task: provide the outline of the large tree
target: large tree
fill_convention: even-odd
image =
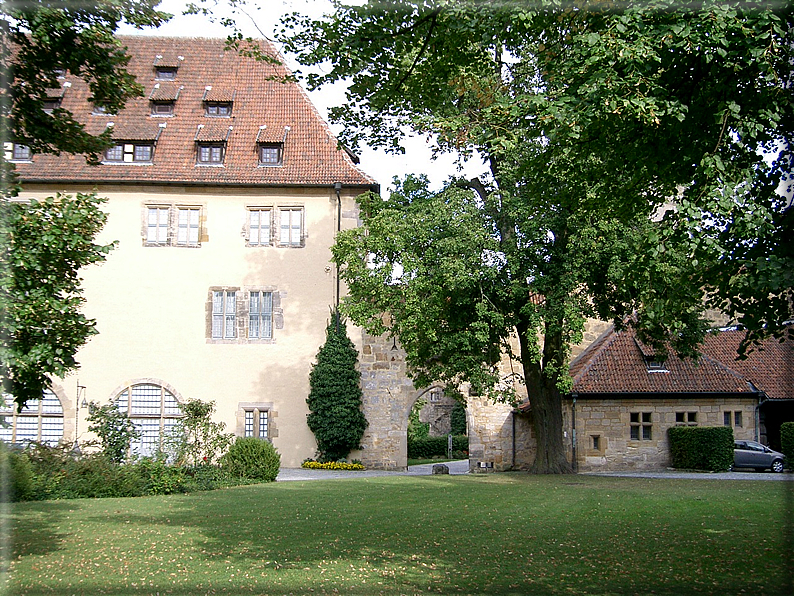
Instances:
[[[102,261],[112,246],[93,243],[106,218],[100,207],[102,200],[93,195],[60,195],[26,203],[11,199],[20,189],[4,150],[0,154],[0,380],[4,394],[9,393],[20,408],[27,400],[40,398],[52,375],[63,376],[78,366],[74,354],[95,331],[94,322],[83,315],[79,268]],[[157,26],[171,16],[154,9],[160,0],[99,0],[91,2],[22,0],[0,2],[0,141],[25,145],[34,153],[60,153],[83,154],[93,164],[110,141],[109,133],[94,136],[66,109],[45,110],[45,102],[53,89],[61,87],[63,71],[86,81],[92,93],[91,101],[111,113],[121,111],[128,100],[143,93],[143,88],[125,68],[130,58],[114,34],[122,22],[139,27]]]
[[[532,404],[538,448],[535,472],[569,471],[562,443],[561,395],[566,390],[568,345],[578,340],[586,316],[636,325],[643,339],[661,353],[670,348],[692,355],[706,326],[701,314],[705,304],[721,307],[758,332],[776,331],[792,314],[791,215],[777,189],[791,173],[793,15],[789,2],[646,1],[642,2],[467,2],[393,0],[349,7],[336,2],[334,14],[321,20],[290,18],[291,35],[283,40],[305,65],[324,65],[323,73],[309,76],[311,86],[348,80],[347,104],[332,111],[332,117],[347,126],[346,140],[397,149],[405,129],[429,134],[440,151],[477,152],[488,164],[487,176],[455,182],[439,193],[430,192],[421,181],[410,177],[384,204],[371,197],[363,201],[364,228],[342,233],[334,252],[351,291],[346,312],[372,332],[385,332],[380,312],[389,311],[416,381],[470,382],[476,390],[504,391],[496,366],[503,349],[514,358]],[[510,334],[518,338],[518,350],[510,351]]]

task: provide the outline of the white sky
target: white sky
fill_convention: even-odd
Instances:
[[[433,187],[438,187],[451,175],[456,174],[457,168],[451,155],[441,156],[433,162],[428,142],[422,137],[413,137],[405,142],[406,151],[405,155],[391,155],[381,151],[362,147],[360,153],[360,167],[380,183],[382,193],[385,197],[394,175],[401,178],[410,173],[427,175]],[[249,0],[249,5],[245,9],[250,18],[240,15],[235,18],[237,25],[245,35],[253,37],[271,36],[281,15],[293,12],[307,13],[318,17],[331,6],[327,0]],[[173,19],[159,28],[139,31],[127,25],[119,29],[119,34],[188,37],[226,37],[231,30],[212,21],[207,17],[195,15],[185,16],[181,14],[187,3],[183,0],[162,0],[159,9],[175,15]],[[322,116],[327,120],[328,108],[344,103],[344,89],[342,85],[333,85],[309,93],[312,101]],[[467,164],[465,172],[469,177],[481,174],[486,168],[478,161]],[[218,0],[214,14],[224,16],[229,14],[225,0]],[[285,59],[289,68],[296,70],[298,66],[293,57],[286,55]],[[339,127],[331,125],[333,132],[339,134]]]

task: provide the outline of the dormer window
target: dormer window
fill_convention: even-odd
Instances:
[[[669,372],[665,365],[664,361],[654,359],[646,358],[646,367],[649,372],[660,372],[664,373]]]
[[[121,143],[109,148],[105,151],[104,163],[151,163],[153,158],[154,146],[153,142],[136,142],[134,143]]]
[[[56,78],[61,79],[65,78],[66,72],[66,70],[62,68],[57,68],[53,69],[53,74],[55,74]]]
[[[232,102],[205,102],[205,115],[211,117],[230,117],[232,110]]]
[[[152,103],[152,107],[151,116],[169,116],[173,115],[175,102],[173,101],[157,101]]]
[[[263,143],[258,146],[259,165],[264,166],[280,166],[283,162],[283,143]]]
[[[32,153],[29,147],[18,143],[14,143],[12,151],[12,161],[30,161]]]
[[[61,102],[60,98],[49,98],[42,101],[42,108],[44,112],[48,113],[52,113],[56,109],[60,107]]]
[[[167,66],[156,66],[155,69],[155,78],[158,80],[175,80],[177,73],[178,68]]]
[[[223,164],[225,153],[225,143],[214,142],[212,143],[199,143],[197,149],[197,163],[201,165],[218,165]]]

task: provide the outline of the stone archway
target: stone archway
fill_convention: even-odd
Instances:
[[[415,402],[433,388],[415,389],[406,372],[405,352],[388,336],[377,337],[362,333],[360,364],[362,391],[362,409],[369,424],[362,439],[362,449],[356,455],[368,469],[405,470],[407,466],[407,431],[409,414]]]

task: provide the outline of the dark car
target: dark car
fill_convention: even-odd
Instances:
[[[769,469],[774,472],[782,472],[784,468],[784,455],[765,446],[755,441],[750,441],[738,440],[734,442],[734,468],[753,468],[757,470],[764,470]]]

